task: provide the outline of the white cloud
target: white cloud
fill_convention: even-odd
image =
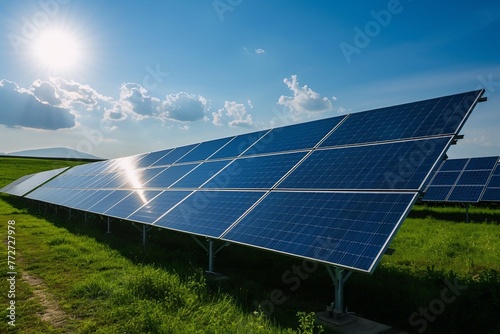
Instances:
[[[44,102],[53,106],[58,106],[62,104],[62,101],[56,91],[56,88],[49,82],[37,80],[31,85],[30,89],[33,93],[36,98],[42,102]]]
[[[224,124],[222,120],[223,116],[229,117],[228,125],[231,127],[243,127],[248,128],[252,127],[254,123],[252,117],[252,115],[247,112],[244,104],[240,104],[233,101],[225,101],[224,108],[220,109],[216,112],[212,112],[213,120],[213,124],[220,126]]]
[[[192,122],[203,119],[206,120],[205,116],[208,109],[208,102],[204,97],[197,95],[189,94],[185,92],[178,92],[180,93],[167,95],[164,100],[158,108],[159,117],[163,119],[184,122]]]
[[[333,111],[333,106],[332,101],[326,97],[321,97],[321,95],[311,89],[306,85],[300,86],[296,75],[292,75],[290,79],[286,78],[283,81],[293,93],[293,96],[280,96],[278,103],[286,107],[294,121],[298,121],[306,118],[310,118],[326,112]]]
[[[139,84],[135,83],[125,83],[120,88],[120,98],[119,103],[121,111],[124,113],[130,114],[135,119],[142,119],[146,117],[156,116],[157,108],[161,102],[158,98],[150,96],[147,90]]]
[[[258,48],[254,50],[256,51],[255,52],[258,54],[263,54],[267,52],[263,49],[259,48]]]
[[[52,86],[56,89],[57,96],[62,100],[62,105],[66,108],[77,109],[83,108],[89,111],[101,110],[101,103],[110,103],[114,100],[110,97],[104,96],[92,88],[88,85],[83,84],[70,80],[70,81],[60,78],[50,78],[49,81]]]
[[[20,88],[16,83],[5,80],[0,80],[0,100],[2,105],[0,109],[0,123],[12,127],[21,127],[50,130],[56,130],[66,128],[71,128],[75,126],[75,116],[68,109],[50,105],[49,102],[60,102],[53,93],[48,85],[40,83],[33,90],[38,93],[40,97],[36,97],[33,91]]]

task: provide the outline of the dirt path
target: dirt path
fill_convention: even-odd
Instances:
[[[47,322],[56,327],[63,327],[66,323],[69,317],[59,306],[55,299],[51,294],[42,279],[36,277],[29,274],[28,272],[24,271],[22,274],[22,279],[28,283],[32,287],[34,295],[40,302],[43,307],[43,311],[38,314],[42,320]]]

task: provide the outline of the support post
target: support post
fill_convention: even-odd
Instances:
[[[344,320],[348,315],[344,310],[344,284],[353,272],[339,267],[333,267],[327,266],[327,269],[334,284],[335,301],[334,301],[332,310],[334,319],[337,320]]]
[[[69,214],[68,212],[69,218],[70,221],[72,217],[72,210],[73,209],[69,208]]]
[[[107,217],[107,233],[110,234],[111,232],[111,222],[110,217]]]
[[[143,224],[142,234],[143,238],[142,245],[144,246],[146,245],[146,241],[147,231],[146,226],[147,225]]]
[[[213,273],[213,260],[214,256],[213,251],[213,240],[209,240],[208,243],[209,244],[208,247],[209,264],[208,269],[209,273]]]
[[[85,210],[84,215],[84,223],[87,224],[87,213]]]

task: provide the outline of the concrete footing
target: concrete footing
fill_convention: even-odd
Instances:
[[[336,319],[329,316],[329,313],[325,311],[317,313],[318,322],[326,327],[328,327],[344,334],[377,334],[382,333],[392,328],[389,326],[356,316],[348,314],[343,315],[343,316]]]

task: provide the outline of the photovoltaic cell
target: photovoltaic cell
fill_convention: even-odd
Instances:
[[[209,237],[217,238],[264,194],[264,192],[221,191],[197,191],[185,200],[166,215],[157,221],[154,225]]]
[[[484,189],[484,185],[480,186],[455,186],[452,191],[447,201],[454,202],[478,202]]]
[[[453,187],[451,186],[434,186],[434,185],[428,187],[425,193],[425,200],[430,201],[445,201],[447,198],[450,192]]]
[[[152,152],[148,154],[140,160],[136,162],[135,167],[136,168],[145,168],[149,167],[157,161],[164,157],[172,151],[174,149],[168,149],[166,150]]]
[[[123,172],[120,177],[122,184],[120,188],[128,188],[137,189],[144,188],[146,183],[148,182],[166,169],[164,166],[159,168],[155,168],[138,170],[131,170]]]
[[[198,188],[222,169],[231,161],[228,160],[205,162],[199,165],[182,178],[172,185],[172,188]]]
[[[371,272],[386,246],[416,198],[416,193],[325,193],[303,192],[272,192],[237,224],[222,237],[223,240],[240,243],[283,253],[321,261],[367,272]]]
[[[213,155],[210,158],[210,160],[225,158],[237,157],[243,153],[247,149],[269,131],[267,130],[263,131],[260,131],[236,136],[233,140],[223,147]]]
[[[482,201],[495,202],[500,202],[500,188],[487,188],[484,193],[482,197]]]
[[[342,124],[321,146],[333,146],[382,141],[406,138],[413,138],[456,133],[462,125],[462,121],[483,91],[475,91],[444,97],[405,104],[352,114]]]
[[[341,121],[346,117],[344,116],[339,116],[310,122],[286,126],[273,129],[247,151],[243,155],[259,154],[266,153],[313,148]]]
[[[17,196],[22,196],[28,193],[38,187],[52,178],[53,178],[65,171],[68,167],[58,169],[45,171],[34,174],[31,174],[23,177],[1,189],[0,192],[6,193]]]
[[[199,145],[197,144],[191,144],[193,145],[181,146],[183,147],[178,147],[173,150],[167,155],[162,158],[150,166],[158,166],[169,165],[174,163],[188,153],[197,146]]]
[[[108,210],[104,212],[105,215],[124,219],[132,214],[144,205],[145,205],[150,201],[161,193],[161,191],[148,191],[138,190],[130,193],[131,194],[121,201],[117,203]]]
[[[116,204],[121,201],[125,198],[130,194],[130,191],[122,190],[115,190],[103,199],[90,207],[88,209],[90,212],[102,214],[108,210]]]
[[[169,190],[163,192],[131,215],[127,217],[127,219],[138,222],[149,224],[151,224],[180,202],[187,196],[192,192],[190,191],[173,191]]]
[[[153,178],[145,184],[145,187],[150,188],[167,188],[170,186],[197,166],[199,164],[188,164],[186,165],[177,165],[171,166]]]
[[[494,178],[492,171],[498,161],[498,157],[493,157],[468,158],[464,159],[449,159],[444,162],[435,174],[428,186],[422,201],[429,201],[466,202],[477,202],[482,200],[482,195],[485,191],[486,185],[491,183]],[[450,196],[443,196],[445,190],[436,187],[442,185],[451,185],[447,193]]]
[[[208,158],[218,150],[220,149],[234,137],[227,137],[229,138],[224,138],[205,142],[201,143],[195,148],[179,160],[178,159],[177,163],[191,162],[196,161],[200,161],[204,160]]]
[[[296,164],[307,154],[303,152],[254,157],[252,158],[239,158],[235,160],[201,188],[211,188],[240,189],[245,188],[249,189],[253,188],[255,189],[270,188],[278,181]]]
[[[316,150],[295,170],[279,184],[278,188],[319,189],[419,189],[432,167],[449,143],[450,137],[372,145]]]

